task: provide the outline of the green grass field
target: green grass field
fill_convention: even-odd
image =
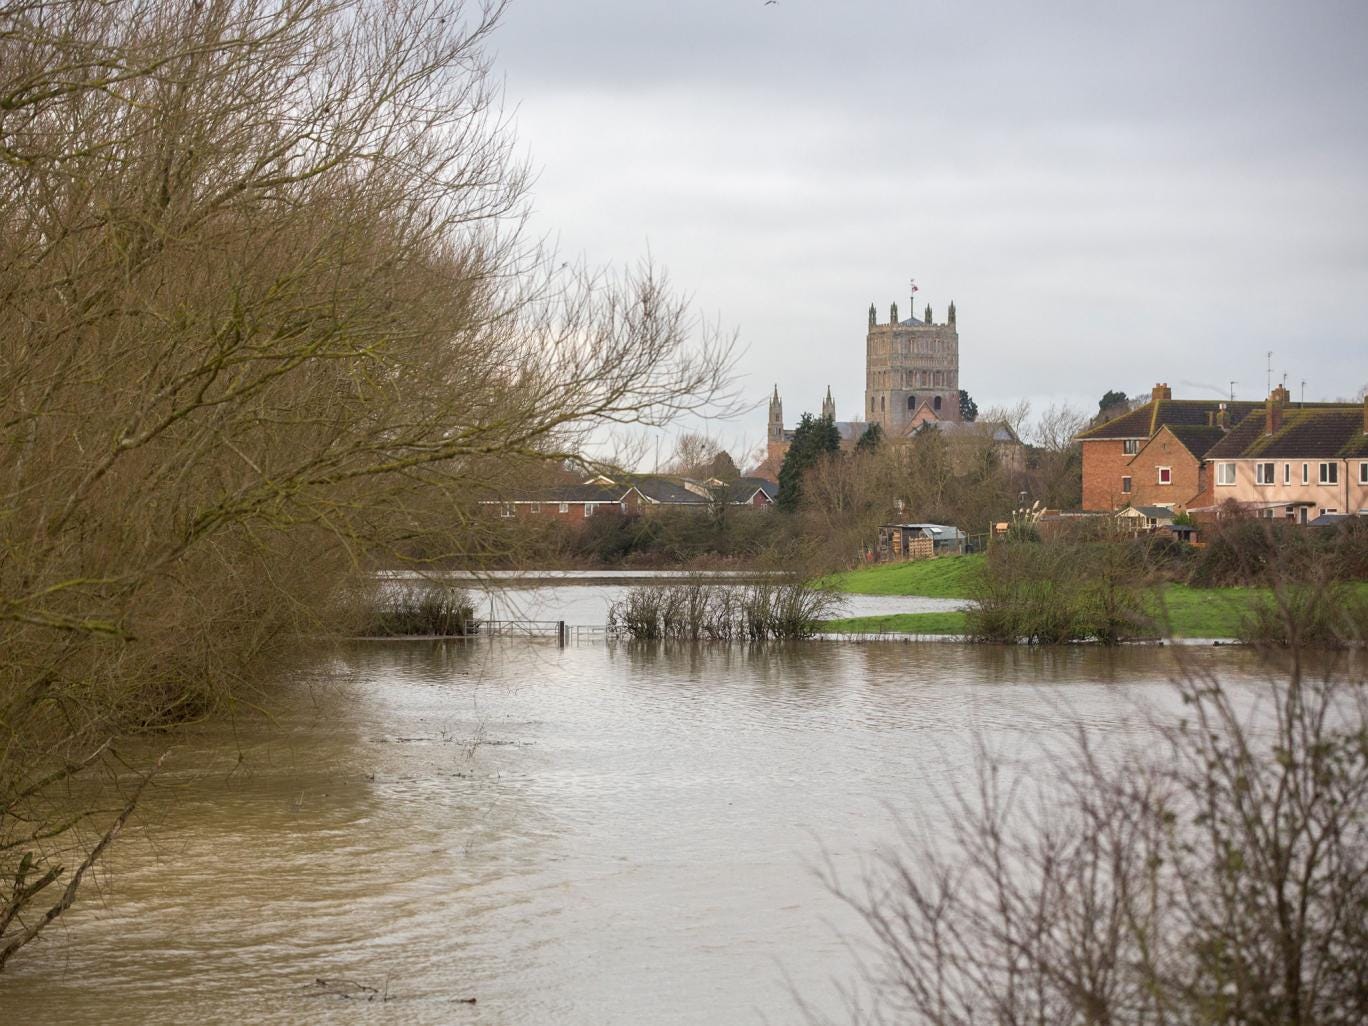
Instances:
[[[849,594],[896,596],[901,595],[946,598],[968,598],[973,577],[982,570],[985,558],[982,554],[962,556],[950,556],[913,562],[889,563],[866,567],[827,577],[822,583]]]
[[[854,570],[825,579],[823,583],[845,593],[890,596],[921,596],[943,598],[969,598],[973,576],[980,572],[985,562],[982,555],[944,557],[916,562],[883,564]],[[1253,604],[1269,594],[1265,588],[1199,588],[1178,584],[1167,584],[1154,595],[1152,608],[1157,621],[1167,625],[1166,636],[1193,638],[1231,638],[1237,636],[1242,619]],[[885,633],[956,634],[964,633],[964,612],[936,612],[846,618],[827,622],[828,631],[848,633]],[[1368,593],[1368,581],[1355,586]]]

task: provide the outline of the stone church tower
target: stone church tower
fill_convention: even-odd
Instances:
[[[876,308],[871,304],[868,313],[865,420],[879,423],[887,437],[899,437],[930,421],[959,421],[959,356],[955,305],[951,302],[945,324],[934,323],[931,307],[927,306],[921,320],[913,316],[899,322],[897,304],[891,304],[889,324],[878,324]]]

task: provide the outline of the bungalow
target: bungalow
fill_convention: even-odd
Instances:
[[[1172,526],[1175,516],[1173,509],[1165,506],[1128,506],[1114,514],[1116,518],[1127,526],[1139,530],[1165,528]]]
[[[504,518],[533,518],[575,522],[606,513],[633,515],[669,508],[705,508],[722,498],[729,507],[766,508],[774,505],[778,487],[760,478],[743,478],[727,483],[715,479],[703,482],[682,478],[630,475],[619,481],[600,474],[580,484],[560,485],[528,490],[514,496],[480,500],[480,505]]]

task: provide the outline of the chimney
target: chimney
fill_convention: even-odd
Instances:
[[[1170,388],[1167,383],[1158,383],[1152,388],[1151,401],[1172,400],[1172,393]]]
[[[1280,430],[1283,420],[1283,410],[1289,399],[1289,394],[1285,387],[1280,385],[1271,392],[1266,402],[1265,434],[1273,434]]]
[[[1219,403],[1218,410],[1215,416],[1215,425],[1226,431],[1229,426],[1228,420],[1229,412],[1226,402]]]

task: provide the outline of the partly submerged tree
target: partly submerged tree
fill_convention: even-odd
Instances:
[[[604,425],[657,424],[719,396],[729,356],[715,335],[695,346],[689,313],[650,267],[619,277],[558,267],[520,234],[528,177],[498,106],[485,46],[504,4],[429,0],[386,4],[352,0],[37,0],[0,6],[0,503],[0,967],[72,902],[83,874],[126,820],[142,784],[131,785],[118,740],[133,730],[207,713],[289,663],[298,633],[325,634],[349,575],[425,536],[433,553],[461,551],[468,560],[497,542],[471,499],[518,464],[571,458],[587,433]],[[107,767],[127,797],[82,807],[63,796],[73,776]]]
[[[1133,1026],[1170,1023],[1251,1026],[1348,1026],[1368,1020],[1368,724],[1361,654],[1311,657],[1298,641],[1306,605],[1295,587],[1273,589],[1291,651],[1264,652],[1268,680],[1253,688],[1230,685],[1208,661],[1180,657],[1175,665],[1175,702],[1148,710],[1134,731],[1102,736],[1080,721],[1070,745],[1047,744],[1027,760],[979,751],[977,780],[948,801],[945,833],[905,832],[903,845],[888,848],[859,885],[832,872],[827,881],[864,919],[875,947],[855,1022],[962,1026],[1019,1023]],[[1362,632],[1338,640],[1362,645]]]

